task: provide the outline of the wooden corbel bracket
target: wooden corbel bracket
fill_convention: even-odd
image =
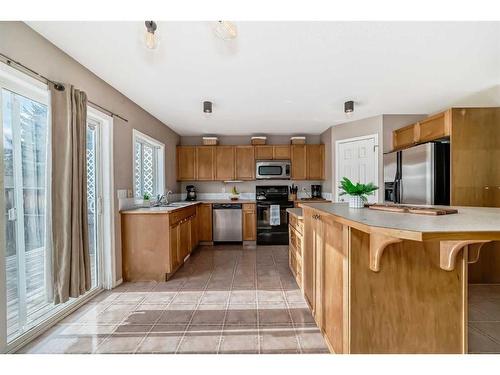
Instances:
[[[457,254],[466,246],[468,246],[468,254],[471,259],[468,263],[474,263],[478,261],[481,247],[486,243],[492,242],[488,240],[465,240],[463,241],[440,241],[440,268],[447,271],[451,271],[454,270],[456,261]]]
[[[370,233],[370,262],[369,267],[372,271],[376,272],[380,272],[380,264],[382,255],[385,249],[388,245],[402,242],[402,239],[397,238],[388,236],[382,234],[374,233]]]

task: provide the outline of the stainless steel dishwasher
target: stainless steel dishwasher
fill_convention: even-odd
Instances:
[[[231,242],[242,241],[242,205],[234,203],[227,203],[222,204],[213,204],[213,242]]]

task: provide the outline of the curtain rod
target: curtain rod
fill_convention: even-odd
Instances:
[[[32,77],[41,81],[45,83],[52,83],[56,88],[61,86],[61,83],[53,81],[23,64],[7,56],[0,52],[0,56],[4,59],[6,64],[20,71],[19,67],[29,72]],[[89,105],[94,107],[105,112],[112,117],[116,117],[126,122],[129,121],[125,118],[87,99]],[[14,63],[17,66],[13,66]]]

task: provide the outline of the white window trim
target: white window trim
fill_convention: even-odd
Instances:
[[[114,221],[114,209],[115,205],[113,163],[113,118],[110,116],[88,105],[87,110],[87,115],[101,123],[101,161],[100,165],[102,178],[101,185],[103,196],[99,203],[102,214],[102,232],[101,241],[103,257],[100,265],[102,286],[106,289],[112,289],[117,285],[116,274],[115,224]]]
[[[159,148],[157,158],[156,169],[157,177],[155,182],[156,186],[156,194],[163,194],[165,190],[164,162],[165,154],[165,145],[157,140],[133,128],[132,154],[133,188],[133,196],[136,197],[135,180],[135,148],[136,140],[141,140],[145,142],[153,145]]]

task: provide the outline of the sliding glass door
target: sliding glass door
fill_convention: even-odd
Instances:
[[[2,124],[4,189],[5,240],[7,337],[9,343],[76,301],[72,300],[65,304],[56,306],[51,302],[50,289],[52,277],[50,272],[51,250],[47,243],[46,228],[47,206],[48,186],[47,170],[50,128],[49,124],[50,108],[50,100],[47,87],[18,72],[9,72],[6,67],[0,66],[0,120]],[[92,288],[100,287],[100,266],[102,249],[100,207],[101,196],[100,155],[100,123],[89,117],[87,127],[87,161],[88,177],[87,181],[89,216],[89,238],[91,261]]]
[[[45,224],[46,164],[46,146],[48,126],[48,103],[31,98],[6,89],[2,89],[3,146],[4,150],[4,179],[6,238],[7,313],[7,335],[9,339],[27,329],[50,309],[51,305],[48,301],[46,283]]]

